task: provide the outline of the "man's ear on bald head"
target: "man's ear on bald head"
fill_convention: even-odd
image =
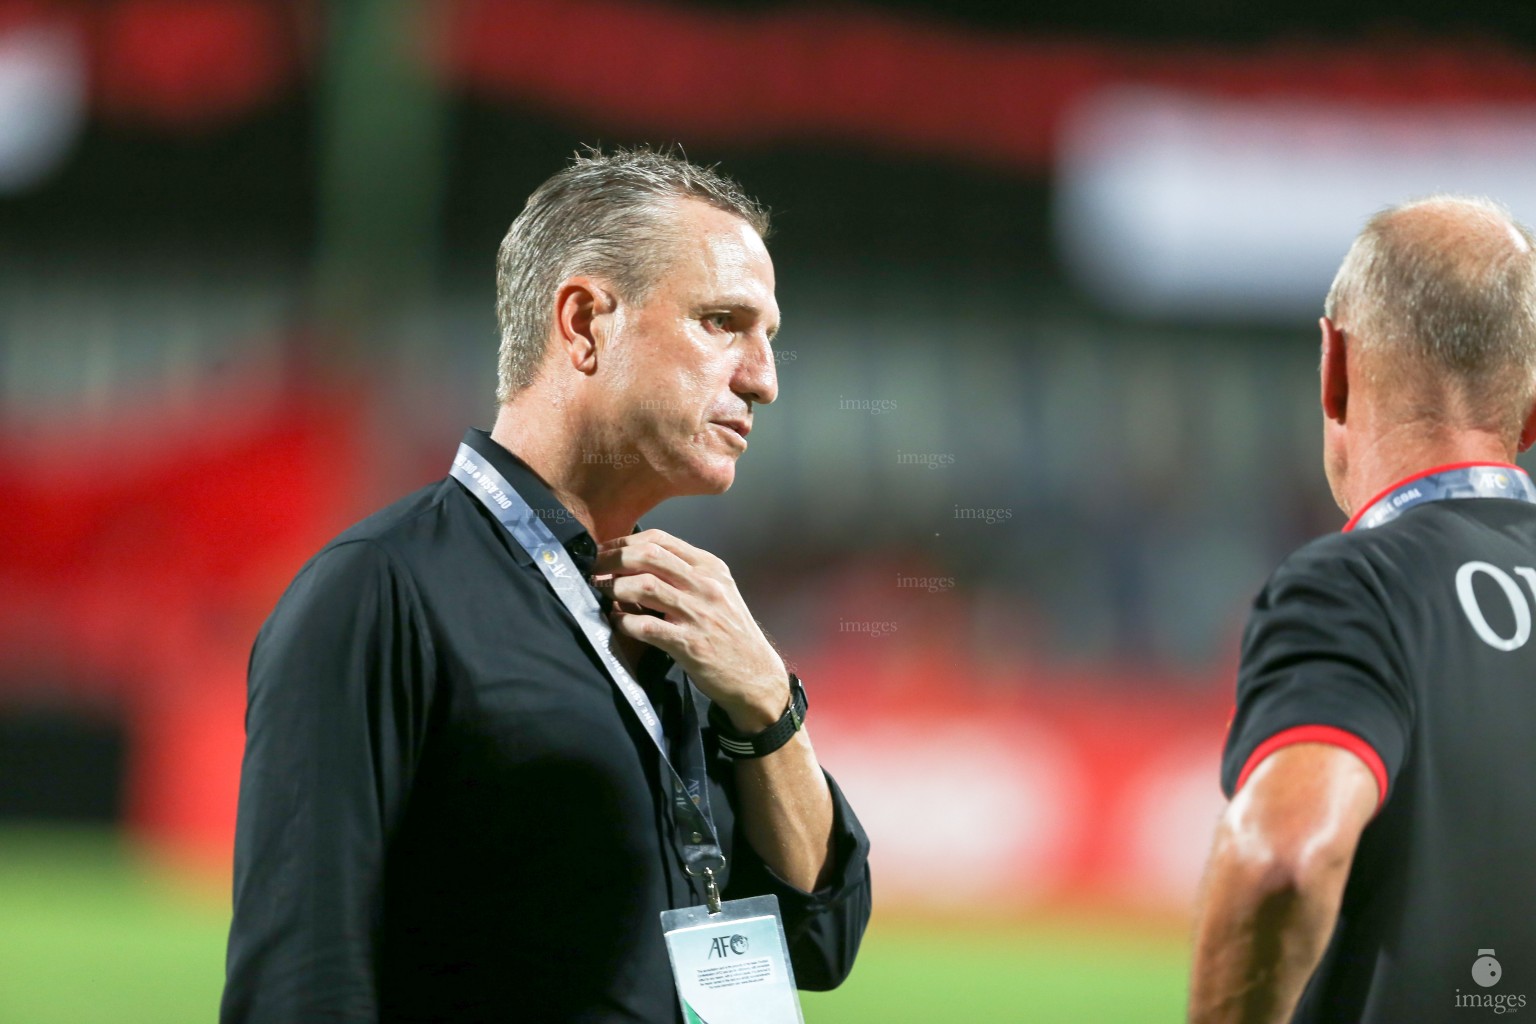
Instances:
[[[1322,409],[1326,418],[1341,424],[1345,422],[1349,393],[1346,339],[1345,333],[1328,316],[1320,317],[1321,345],[1320,382]]]

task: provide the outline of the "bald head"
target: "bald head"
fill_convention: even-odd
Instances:
[[[1518,435],[1536,388],[1536,239],[1501,207],[1485,200],[1438,196],[1386,210],[1372,218],[1350,248],[1327,297],[1325,313],[1358,347],[1372,385],[1383,389],[1382,400],[1398,407],[1405,419],[1431,419],[1450,429],[1477,428],[1508,437]]]

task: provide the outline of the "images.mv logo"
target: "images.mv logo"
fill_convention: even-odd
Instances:
[[[1462,992],[1458,987],[1456,991],[1455,1006],[1459,1008],[1490,1008],[1496,1014],[1513,1013],[1526,1006],[1526,996],[1522,994],[1483,992]],[[1495,949],[1483,948],[1477,951],[1477,958],[1472,964],[1471,975],[1474,982],[1483,989],[1490,989],[1497,985],[1502,978],[1502,966],[1495,957]]]

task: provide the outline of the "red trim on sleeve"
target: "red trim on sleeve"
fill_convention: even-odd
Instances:
[[[1377,503],[1399,488],[1424,477],[1438,473],[1460,469],[1479,467],[1495,467],[1511,469],[1520,469],[1516,464],[1496,461],[1479,460],[1440,465],[1417,472],[1396,482],[1382,490],[1361,506],[1343,527],[1341,532],[1351,532],[1363,515]]]
[[[1291,745],[1308,742],[1324,743],[1342,748],[1356,755],[1371,771],[1378,785],[1379,798],[1377,808],[1378,813],[1387,796],[1388,788],[1388,775],[1382,758],[1370,744],[1355,734],[1336,727],[1321,725],[1304,725],[1286,729],[1269,737],[1256,748],[1245,763],[1234,788],[1234,796],[1264,759],[1278,750]]]

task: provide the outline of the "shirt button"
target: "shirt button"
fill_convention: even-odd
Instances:
[[[697,844],[702,843],[704,837],[701,833],[695,832],[691,834],[690,839],[692,843]]]

